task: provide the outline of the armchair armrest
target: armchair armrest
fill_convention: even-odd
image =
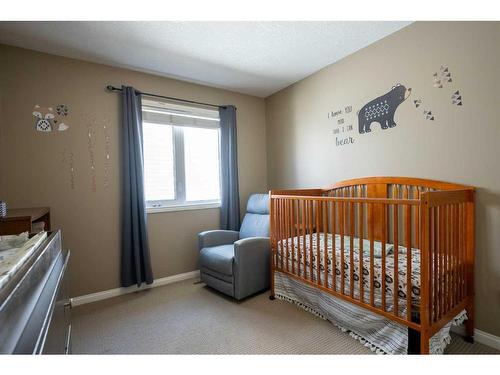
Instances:
[[[205,231],[198,234],[198,244],[199,250],[205,247],[211,247],[223,245],[232,244],[239,239],[239,231],[221,230],[211,230],[209,231]]]
[[[239,258],[244,257],[261,256],[264,254],[269,256],[270,244],[270,239],[267,237],[250,237],[235,241],[234,243],[235,249],[235,258],[237,263]]]
[[[234,274],[235,282],[235,298],[239,300],[258,291],[269,288],[270,272],[270,239],[267,237],[251,237],[239,240],[234,243],[234,259],[236,270]]]

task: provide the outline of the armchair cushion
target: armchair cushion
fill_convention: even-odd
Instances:
[[[229,245],[225,245],[210,247],[206,247],[201,249],[200,254],[200,266],[203,268],[207,268],[222,274],[231,276],[233,273],[234,249],[234,245],[233,244]]]
[[[243,220],[240,231],[240,239],[251,237],[269,237],[269,195],[265,194],[254,194],[249,197],[247,208],[247,212]]]
[[[204,249],[202,248],[224,245],[232,244],[239,239],[239,232],[235,231],[225,230],[208,230],[210,231],[205,231],[198,234],[198,240],[199,250]]]
[[[255,237],[269,237],[269,215],[265,215],[248,213],[244,217],[239,236],[240,239]]]
[[[267,194],[252,194],[249,198],[247,205],[247,213],[251,213],[265,215],[269,215],[269,195]]]

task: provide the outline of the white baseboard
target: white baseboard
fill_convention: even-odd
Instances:
[[[491,334],[484,331],[478,329],[474,329],[474,340],[478,342],[493,348],[500,350],[500,337]],[[451,331],[465,337],[465,328],[462,324],[461,326],[452,326]]]
[[[199,277],[199,269],[194,271],[188,272],[171,276],[155,279],[152,284],[146,285],[144,284],[140,287],[134,286],[117,288],[71,298],[71,302],[72,306],[77,306],[110,298],[147,289],[161,286],[193,278]]]

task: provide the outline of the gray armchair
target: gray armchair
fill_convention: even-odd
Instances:
[[[270,249],[269,232],[269,196],[265,194],[252,194],[248,200],[247,211],[241,226],[240,231],[216,230],[202,232],[198,234],[200,252],[199,257],[201,280],[209,286],[238,300],[242,299],[248,296],[269,288],[269,279],[270,275],[269,268]]]

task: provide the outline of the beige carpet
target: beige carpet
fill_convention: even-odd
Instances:
[[[280,300],[270,301],[267,292],[238,303],[200,284],[193,285],[194,279],[73,308],[73,353],[78,354],[281,354],[372,354],[369,349],[328,322],[318,318],[294,305]],[[500,353],[479,343],[470,345],[454,334],[448,353]]]

